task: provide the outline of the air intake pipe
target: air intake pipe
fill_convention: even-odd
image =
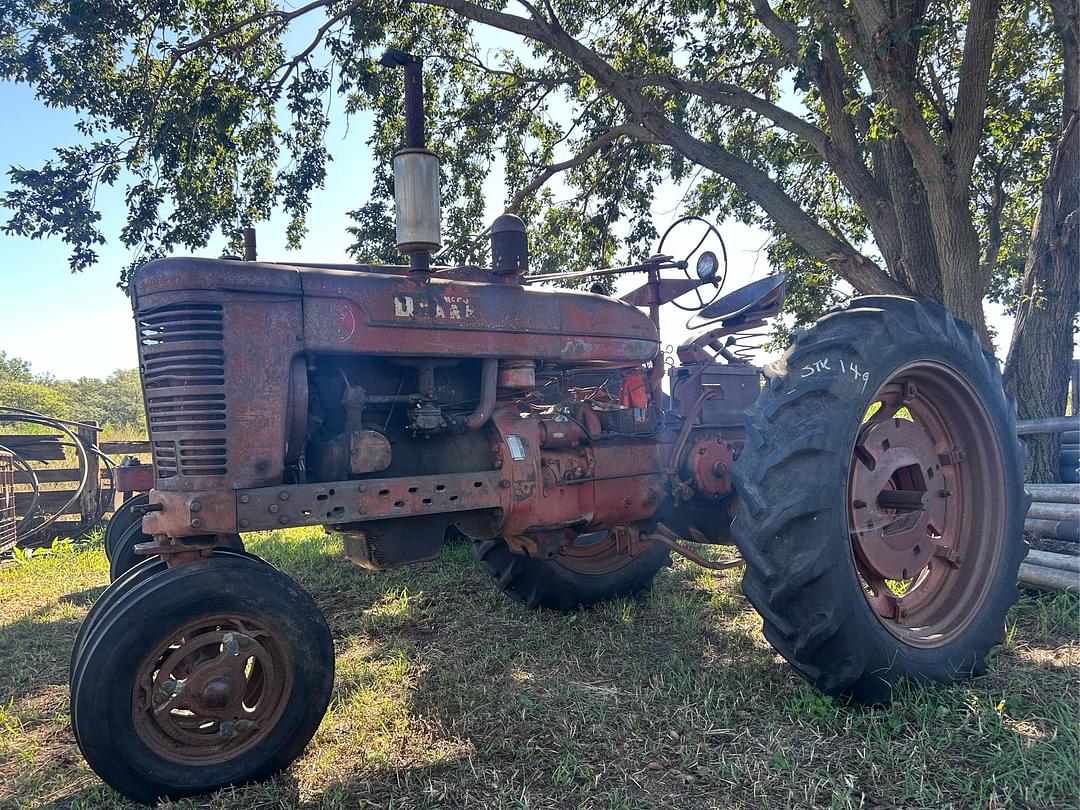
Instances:
[[[430,266],[430,254],[441,247],[439,168],[437,156],[426,148],[424,116],[423,66],[421,59],[398,49],[389,48],[380,60],[380,64],[387,67],[403,66],[406,134],[406,147],[394,155],[395,208],[396,212],[396,247],[410,258],[410,268],[414,273],[426,274]]]

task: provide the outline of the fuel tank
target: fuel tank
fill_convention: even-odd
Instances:
[[[137,271],[133,279],[135,311],[154,305],[159,297],[197,301],[226,299],[258,306],[259,296],[280,300],[302,300],[301,331],[293,351],[365,354],[363,355],[529,358],[555,365],[633,366],[653,359],[660,343],[655,326],[643,312],[614,299],[581,291],[526,286],[495,281],[478,268],[463,268],[420,281],[408,275],[407,268],[370,266],[306,266],[192,258],[170,258],[151,261]],[[259,341],[263,333],[250,335]]]

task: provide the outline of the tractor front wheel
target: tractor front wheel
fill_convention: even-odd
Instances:
[[[987,651],[1002,639],[1005,614],[1017,597],[1016,574],[1026,551],[1022,530],[1027,504],[1023,481],[1024,451],[1015,434],[1015,405],[1004,393],[995,357],[983,351],[974,329],[939,305],[902,298],[864,296],[798,335],[783,358],[766,370],[767,385],[746,416],[749,440],[732,473],[741,502],[731,532],[747,564],[742,589],[764,619],[764,635],[801,675],[829,694],[845,694],[867,703],[887,703],[899,678],[948,683],[983,671]]]
[[[232,552],[214,552],[210,557],[169,569],[149,561],[118,585],[76,648],[70,677],[72,726],[79,747],[92,769],[115,790],[141,803],[151,803],[162,797],[173,799],[267,778],[292,763],[314,734],[330,699],[334,673],[334,649],[328,625],[309,595],[293,580],[262,561]]]
[[[149,503],[149,495],[141,492],[124,501],[114,512],[106,525],[103,540],[107,559],[112,560],[114,555],[116,545],[132,524],[141,522],[141,508]]]

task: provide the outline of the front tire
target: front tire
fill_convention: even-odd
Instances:
[[[124,501],[114,512],[107,524],[103,538],[103,542],[107,559],[113,560],[115,546],[130,526],[137,522],[141,523],[142,515],[140,509],[149,503],[149,495],[145,493],[139,493]]]
[[[138,802],[151,803],[162,797],[174,799],[268,778],[297,758],[316,731],[330,699],[334,672],[334,652],[330,630],[311,597],[287,576],[259,560],[240,555],[216,553],[211,557],[172,568],[141,573],[90,629],[76,654],[70,682],[72,726],[78,745],[91,768],[111,787]]]
[[[755,405],[745,414],[749,441],[732,472],[741,504],[731,532],[747,564],[742,590],[764,619],[764,635],[801,675],[826,693],[847,695],[871,704],[889,702],[899,678],[948,683],[984,671],[986,653],[1002,639],[1005,614],[1017,597],[1016,575],[1026,551],[1022,528],[1028,502],[1023,486],[1024,451],[1015,434],[1015,404],[1004,394],[996,359],[983,351],[974,329],[937,304],[893,297],[863,297],[798,336],[783,358],[765,370],[767,383]]]

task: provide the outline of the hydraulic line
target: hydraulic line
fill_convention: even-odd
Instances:
[[[10,453],[16,465],[28,474],[30,485],[33,491],[31,503],[20,518],[16,532],[16,542],[49,526],[75,504],[86,489],[89,476],[89,458],[93,455],[104,463],[110,479],[110,495],[116,493],[112,470],[118,465],[99,449],[95,442],[86,442],[74,431],[79,428],[88,428],[96,430],[96,426],[50,416],[31,410],[4,406],[0,406],[0,425],[15,424],[36,425],[60,432],[68,441],[55,442],[55,437],[49,436],[37,441],[27,439],[13,447],[0,444],[0,448]],[[67,501],[52,514],[44,515],[40,511],[41,487],[37,472],[31,467],[27,458],[19,452],[45,441],[74,449],[78,463],[79,476],[77,487]],[[103,512],[85,518],[99,519]]]

